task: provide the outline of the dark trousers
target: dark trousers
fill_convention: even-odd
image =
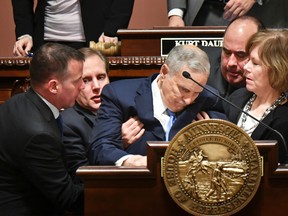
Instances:
[[[229,22],[228,20],[223,19],[223,15],[225,4],[214,0],[213,1],[207,0],[209,1],[204,1],[204,2],[193,23],[194,26],[227,26]]]

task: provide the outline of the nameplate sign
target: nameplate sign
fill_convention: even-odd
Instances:
[[[161,38],[161,56],[167,56],[171,49],[176,46],[181,45],[193,45],[205,50],[205,48],[221,48],[223,44],[223,37],[202,37],[200,38]]]

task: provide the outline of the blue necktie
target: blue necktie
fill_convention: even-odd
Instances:
[[[166,141],[169,141],[169,134],[170,130],[176,119],[176,114],[168,109],[166,111],[170,118],[169,117],[169,121],[167,125],[166,132]]]
[[[59,115],[56,119],[59,129],[61,135],[61,139],[63,136],[63,120],[61,116],[61,114],[59,114]]]

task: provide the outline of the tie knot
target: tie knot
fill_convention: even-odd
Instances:
[[[166,111],[169,116],[171,116],[175,117],[177,115],[175,114],[177,113],[173,112],[167,108],[167,110]]]

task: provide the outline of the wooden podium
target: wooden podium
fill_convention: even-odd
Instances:
[[[170,196],[165,186],[164,181],[161,175],[161,160],[169,143],[165,142],[148,142],[147,146],[148,150],[147,153],[148,163],[147,168],[131,168],[104,166],[88,166],[80,167],[77,171],[77,175],[84,181],[85,187],[85,216],[104,215],[130,215],[145,216],[149,215],[166,216],[180,216],[189,215],[186,211],[182,210],[173,200]],[[258,190],[251,202],[235,215],[244,216],[269,216],[273,215],[282,216],[287,215],[288,185],[288,167],[278,166],[278,147],[275,141],[255,141],[263,160],[263,169],[264,173]]]

